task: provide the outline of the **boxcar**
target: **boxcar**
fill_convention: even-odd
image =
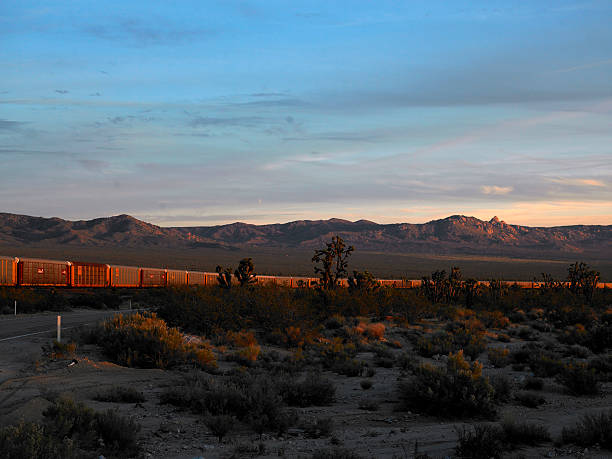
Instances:
[[[257,275],[256,277],[257,281],[257,284],[262,285],[276,285],[277,281],[275,276],[261,275]]]
[[[166,280],[167,278],[167,274],[165,269],[153,268],[141,268],[141,287],[165,287],[167,284]]]
[[[166,276],[168,286],[173,285],[173,286],[180,285],[187,285],[188,281],[187,280],[187,271],[176,270],[172,270],[168,269],[167,272],[167,278]]]
[[[204,273],[206,277],[206,285],[209,286],[215,286],[219,285],[218,279],[218,275],[219,274],[215,273],[205,272],[207,273]]]
[[[18,259],[13,257],[8,257],[0,256],[0,285],[4,285],[13,286],[17,284],[17,267]]]
[[[292,278],[290,277],[286,277],[276,276],[276,284],[280,286],[289,287],[293,286],[292,285]]]
[[[187,274],[187,279],[188,285],[206,285],[206,273],[202,272],[188,271]]]
[[[111,287],[140,287],[140,268],[130,266],[110,265],[110,274],[109,279]]]
[[[110,268],[108,264],[78,262],[72,262],[71,273],[71,285],[74,287],[106,287],[110,285],[109,272]]]
[[[71,263],[66,261],[20,258],[18,262],[18,281],[19,285],[30,286],[70,286],[70,269]]]

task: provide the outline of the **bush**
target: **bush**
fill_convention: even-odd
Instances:
[[[279,389],[283,400],[290,406],[308,407],[309,406],[324,406],[332,404],[335,400],[336,388],[332,381],[324,377],[319,373],[310,373],[301,381],[290,379],[280,382]]]
[[[156,314],[138,313],[130,315],[116,315],[112,318],[105,321],[97,337],[97,343],[108,357],[122,365],[145,368],[168,368],[181,364],[189,363],[196,364],[204,368],[215,367],[216,363],[215,357],[210,348],[205,344],[186,344],[184,335],[175,328],[168,327],[165,321],[157,318]]]
[[[550,441],[550,434],[547,428],[542,425],[530,423],[520,423],[510,419],[506,419],[501,423],[501,427],[505,444],[513,446],[520,445],[527,445],[534,446],[544,442]]]
[[[490,425],[475,425],[472,430],[464,428],[458,431],[458,442],[455,448],[455,452],[458,457],[469,459],[501,459],[503,452],[502,433],[499,427]]]
[[[509,401],[512,390],[512,384],[510,380],[507,376],[501,375],[497,375],[490,378],[490,382],[494,390],[494,399],[498,402],[504,402]]]
[[[544,385],[544,381],[540,378],[530,376],[525,379],[523,386],[524,389],[529,390],[536,390],[538,391],[543,389]]]
[[[369,390],[373,385],[373,384],[371,380],[362,380],[361,382],[360,380],[360,385],[363,390]]]
[[[223,438],[230,432],[234,425],[235,420],[232,416],[224,415],[213,415],[205,417],[204,422],[214,436],[218,438],[219,443],[221,443]]]
[[[517,392],[515,395],[515,399],[522,405],[529,408],[536,408],[541,405],[547,401],[541,395],[530,392]]]
[[[480,416],[489,417],[494,416],[496,411],[493,404],[494,390],[487,378],[482,376],[482,365],[478,362],[473,362],[471,365],[464,360],[463,354],[460,350],[457,354],[449,356],[446,368],[440,368],[425,364],[416,369],[415,376],[405,383],[401,383],[399,388],[402,409],[412,409],[429,414],[438,415],[445,413],[452,417],[469,417]]]
[[[510,350],[503,348],[493,348],[491,347],[487,350],[489,362],[496,368],[503,368],[510,364]]]
[[[26,423],[22,421],[17,426],[10,426],[0,427],[0,457],[9,459],[26,458],[58,458],[69,459],[78,457],[71,440],[67,438],[62,439],[49,434],[49,432],[41,425],[34,423]]]
[[[377,411],[379,408],[379,403],[373,400],[361,400],[358,405],[359,409],[367,411]]]
[[[612,451],[612,410],[607,411],[595,412],[586,414],[572,427],[562,429],[562,441],[565,443],[571,443],[585,447],[590,447],[598,444],[607,449]]]
[[[333,433],[334,425],[332,417],[326,417],[324,418],[318,418],[311,421],[305,422],[300,425],[305,432],[305,436],[308,438],[315,438],[328,437]]]
[[[577,363],[573,364],[566,364],[560,374],[557,375],[557,381],[563,385],[570,394],[579,396],[582,395],[597,395],[599,392],[599,381],[595,370],[585,363]]]
[[[102,413],[98,413],[96,417],[97,423],[97,429],[98,433],[106,445],[111,447],[113,451],[117,451],[130,456],[134,455],[138,451],[137,439],[137,435],[140,430],[140,425],[135,422],[131,419],[123,417],[115,410],[110,409]]]
[[[143,393],[138,391],[132,387],[115,386],[110,388],[105,392],[98,393],[94,398],[94,400],[103,402],[126,403],[141,403],[147,401]]]
[[[383,339],[385,331],[385,325],[382,323],[368,323],[365,330],[367,336],[379,340]]]

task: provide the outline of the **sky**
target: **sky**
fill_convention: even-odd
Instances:
[[[612,223],[612,4],[609,0],[499,1],[276,1],[54,1],[2,0],[0,10],[0,212],[72,219],[87,219],[126,213],[161,226],[210,225],[241,221],[256,224],[333,218],[418,223],[461,213],[488,220],[495,215],[509,223],[536,226]]]

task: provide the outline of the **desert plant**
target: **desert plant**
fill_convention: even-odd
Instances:
[[[306,438],[315,438],[328,437],[333,433],[334,425],[333,419],[330,417],[326,417],[322,418],[317,418],[313,420],[303,422],[300,427],[304,430]]]
[[[520,422],[510,419],[506,419],[501,422],[501,427],[503,434],[504,443],[513,447],[517,445],[529,445],[533,446],[545,442],[550,441],[551,438],[548,429],[542,425],[524,422]]]
[[[573,427],[567,427],[562,430],[562,441],[565,443],[572,443],[577,445],[590,447],[596,444],[598,444],[612,452],[612,410],[608,411],[593,412],[583,415],[581,418]]]
[[[220,287],[224,289],[230,289],[232,285],[232,268],[230,267],[225,268],[220,265],[217,265],[215,270],[218,274],[217,280]]]
[[[597,395],[599,392],[599,380],[595,370],[585,363],[571,363],[564,366],[562,371],[558,374],[556,378],[558,382],[565,386],[568,392],[574,395]]]
[[[138,451],[137,438],[138,433],[141,427],[134,420],[119,415],[118,410],[109,409],[102,413],[98,413],[96,417],[97,431],[100,437],[104,440],[104,444],[110,446],[113,451],[117,451],[127,455],[133,455]]]
[[[445,368],[440,368],[425,364],[417,368],[413,377],[405,383],[401,383],[399,388],[400,392],[401,408],[415,410],[430,414],[439,415],[443,413],[452,417],[467,417],[480,416],[489,417],[494,415],[496,411],[493,404],[494,390],[487,379],[482,374],[482,365],[478,362],[469,363],[464,360],[462,350],[450,355]]]
[[[523,384],[523,388],[527,390],[538,390],[536,391],[542,390],[544,385],[544,381],[541,378],[529,376],[525,380]]]
[[[316,275],[319,275],[321,288],[325,290],[330,290],[336,288],[340,279],[347,273],[346,269],[348,265],[348,258],[354,250],[353,246],[346,246],[343,240],[340,236],[333,236],[331,242],[326,244],[326,248],[322,249],[316,250],[312,260],[313,263],[321,264],[321,267],[315,265],[314,270]]]
[[[234,426],[235,422],[235,418],[233,416],[225,415],[210,415],[205,417],[204,422],[213,435],[218,438],[219,443],[221,443],[224,437],[231,431]]]
[[[490,383],[494,390],[494,399],[498,402],[507,402],[510,398],[512,390],[512,384],[510,380],[507,376],[503,375],[497,375],[490,378]]]
[[[361,382],[360,380],[360,385],[363,390],[369,390],[373,385],[373,384],[371,380],[362,380]]]
[[[281,395],[284,401],[290,406],[297,406],[301,407],[314,406],[323,406],[332,404],[335,399],[336,388],[332,381],[324,377],[319,373],[309,373],[303,380],[287,379],[278,383]]]
[[[530,392],[523,391],[515,393],[515,399],[522,405],[529,408],[536,408],[546,402],[545,398],[538,394]]]
[[[379,403],[374,400],[369,400],[365,399],[367,400],[361,400],[358,405],[359,409],[361,409],[367,411],[377,411],[379,408]]]
[[[234,275],[239,282],[240,286],[247,286],[256,283],[257,279],[254,270],[254,264],[252,258],[248,257],[250,258],[245,258],[240,261],[237,269],[235,270]]]
[[[487,351],[489,361],[494,367],[499,368],[503,368],[510,364],[510,351],[505,348],[498,348],[490,347]]]
[[[68,438],[58,438],[52,435],[41,425],[34,423],[21,421],[18,425],[11,425],[0,427],[0,458],[5,459],[36,458],[48,459],[57,458],[69,459],[78,457],[72,441]]]
[[[501,459],[504,450],[503,443],[503,435],[500,428],[496,426],[479,424],[474,426],[470,429],[464,427],[458,431],[458,442],[455,448],[455,452],[458,457],[473,459]]]
[[[376,290],[380,288],[380,284],[372,274],[368,271],[361,272],[353,271],[353,276],[348,278],[349,290],[352,292],[356,292],[371,291]]]

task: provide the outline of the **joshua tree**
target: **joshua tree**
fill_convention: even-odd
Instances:
[[[226,289],[231,289],[232,267],[224,268],[219,265],[216,267],[216,271],[218,274],[218,278],[219,286]]]
[[[315,274],[319,275],[321,288],[328,290],[333,289],[337,286],[338,280],[347,274],[347,269],[348,264],[347,259],[354,250],[353,246],[347,247],[340,236],[334,236],[329,244],[328,242],[325,249],[315,250],[315,254],[312,259],[313,263],[322,264],[322,267],[316,266],[314,268]]]
[[[252,258],[248,257],[241,260],[237,269],[235,270],[234,275],[239,282],[241,286],[246,286],[252,284],[256,282],[256,275],[254,272],[254,264]]]
[[[592,270],[590,268],[585,262],[577,262],[568,267],[568,275],[567,279],[569,283],[569,289],[575,294],[583,294],[588,301],[592,301],[594,290],[596,289],[597,283],[600,277],[600,273],[598,271]]]
[[[354,291],[361,291],[365,290],[369,291],[378,289],[381,285],[379,283],[370,272],[366,271],[363,272],[353,271],[353,277],[348,277],[349,290]]]

